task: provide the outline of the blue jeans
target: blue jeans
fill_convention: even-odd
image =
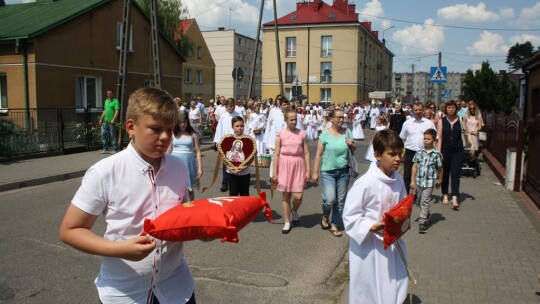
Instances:
[[[323,198],[322,210],[324,215],[329,216],[332,211],[331,221],[330,222],[332,226],[341,227],[341,222],[342,214],[346,198],[350,176],[349,175],[349,167],[326,171],[321,171],[322,192]]]
[[[115,124],[107,123],[103,123],[102,125],[101,134],[102,138],[103,148],[104,152],[109,150],[109,133],[112,138],[113,142],[113,143],[112,147],[113,151],[117,151],[118,147],[118,141],[116,129],[114,125]]]

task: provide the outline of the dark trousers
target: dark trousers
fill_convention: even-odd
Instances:
[[[407,193],[411,192],[410,191],[411,178],[412,172],[414,154],[417,152],[412,150],[406,149],[405,154],[405,156],[403,162],[404,168],[404,172],[403,177]]]
[[[460,191],[459,189],[460,185],[460,175],[464,160],[464,150],[448,150],[442,149],[443,163],[443,181],[441,187],[442,193],[443,195],[448,194],[449,186],[449,182],[451,182],[451,189],[452,191],[451,196],[459,197]]]
[[[243,175],[229,174],[229,195],[232,196],[249,196],[250,174]]]
[[[223,163],[222,168],[222,189],[228,189],[229,187],[229,175],[226,170],[226,167]]]

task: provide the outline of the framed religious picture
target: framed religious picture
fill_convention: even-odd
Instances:
[[[244,166],[251,161],[256,154],[257,153],[255,140],[252,137],[244,135],[240,136],[230,135],[225,135],[222,139],[217,146],[218,150],[221,155],[221,157],[226,164],[231,167],[235,167]]]

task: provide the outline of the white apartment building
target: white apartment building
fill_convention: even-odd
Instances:
[[[255,54],[255,39],[236,33],[234,29],[229,29],[219,28],[218,30],[210,31],[203,31],[202,33],[216,66],[215,69],[215,93],[218,95],[223,95],[227,97],[235,97],[244,100],[248,99],[248,94],[252,67]],[[255,66],[253,86],[251,97],[261,98],[261,82],[262,42],[259,41],[259,54]],[[232,75],[234,70],[238,71],[239,67],[243,72],[244,77],[240,80],[235,80]]]
[[[438,94],[441,94],[441,101],[447,101],[451,99],[457,100],[462,93],[462,88],[464,84],[465,73],[450,72],[446,75],[447,80],[445,84],[440,84],[440,92],[437,84],[434,84],[429,81],[431,75],[427,72],[415,72],[414,74],[408,73],[393,73],[392,82],[392,89],[396,97],[400,97],[407,103],[414,99],[418,99],[422,102],[432,100],[436,103]]]

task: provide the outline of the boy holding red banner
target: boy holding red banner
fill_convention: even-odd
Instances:
[[[153,88],[144,88],[136,91],[130,96],[126,114],[127,119],[125,127],[131,141],[126,149],[93,165],[86,173],[79,188],[66,212],[60,228],[60,237],[63,242],[81,251],[91,254],[102,256],[100,272],[95,281],[101,303],[195,303],[194,288],[194,280],[183,257],[183,243],[156,240],[148,236],[141,236],[145,219],[154,219],[167,210],[189,200],[187,167],[182,160],[166,153],[173,137],[173,129],[180,119],[178,108],[170,95],[163,91]],[[103,237],[96,235],[91,229],[100,215],[104,217],[106,229]]]
[[[386,128],[376,133],[372,141],[376,162],[372,162],[367,172],[354,183],[347,196],[343,212],[343,219],[345,231],[350,237],[349,251],[350,267],[350,280],[349,303],[396,303],[401,304],[407,296],[409,283],[406,267],[400,257],[396,244],[392,245],[385,250],[381,233],[384,227],[383,218],[384,213],[400,202],[407,194],[403,179],[397,171],[402,159],[403,142],[396,132]],[[404,250],[406,256],[405,243],[401,238],[396,241]]]

